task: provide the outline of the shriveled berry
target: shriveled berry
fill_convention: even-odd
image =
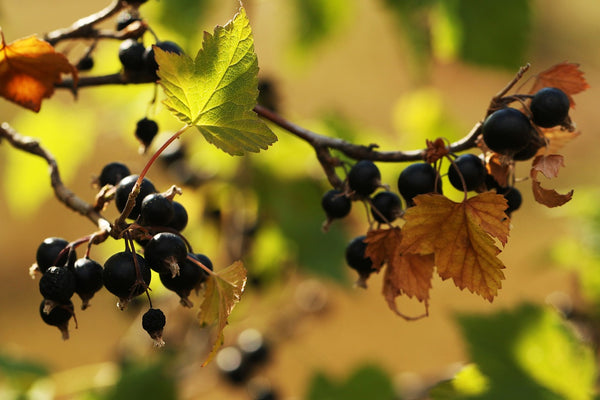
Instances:
[[[145,245],[144,254],[149,267],[159,273],[170,273],[174,276],[178,274],[179,266],[187,260],[187,246],[181,237],[175,234],[168,232],[162,232],[153,236],[151,240]]]
[[[142,317],[142,325],[143,329],[147,332],[154,341],[156,346],[162,346],[165,344],[162,338],[163,330],[166,323],[166,318],[164,314],[160,309],[151,308],[147,311],[146,311]]]
[[[45,299],[64,304],[69,302],[75,291],[76,283],[74,274],[69,268],[52,266],[53,267],[48,268],[39,281],[39,288],[40,292]]]
[[[376,221],[380,223],[390,223],[396,219],[402,210],[402,206],[400,198],[396,193],[388,191],[383,191],[378,193],[373,197],[372,201],[371,214]]]
[[[482,127],[483,135],[483,139],[487,147],[494,152],[505,155],[513,155],[524,148],[528,144],[532,137],[532,128],[527,116],[520,111],[514,108],[507,107],[498,110],[489,115],[484,122]]]
[[[123,251],[113,255],[106,260],[103,271],[103,282],[107,290],[119,298],[119,307],[123,309],[130,299],[145,292],[151,281],[151,270],[147,265],[145,259],[141,255],[127,251]],[[139,267],[139,276],[142,280],[138,280],[138,274],[135,269]]]
[[[566,120],[570,106],[570,101],[565,92],[557,88],[551,87],[546,87],[539,90],[533,97],[531,101],[530,108],[533,122],[537,125],[545,128],[549,128],[560,124]]]
[[[120,180],[130,175],[131,175],[129,168],[125,164],[118,162],[112,162],[105,165],[102,169],[99,177],[98,182],[101,187],[108,184],[113,186],[118,184]]]
[[[448,177],[452,186],[459,190],[463,190],[472,191],[478,189],[484,185],[487,172],[481,158],[473,154],[464,154],[454,159],[454,165],[450,165],[448,171]],[[461,175],[464,180],[466,188],[463,187]]]
[[[172,201],[158,193],[153,193],[148,195],[143,199],[140,212],[141,219],[141,223],[148,226],[167,226],[174,216],[174,211]]]
[[[69,338],[68,323],[71,318],[74,314],[74,310],[73,303],[70,301],[62,305],[58,305],[51,309],[48,313],[44,312],[46,303],[43,299],[39,307],[39,312],[42,319],[45,323],[52,326],[56,326],[61,331],[63,340],[67,340]]]
[[[344,217],[348,215],[351,210],[352,203],[350,199],[341,191],[336,189],[331,189],[324,194],[321,200],[322,207],[326,214],[328,218],[333,219],[339,219]]]
[[[138,178],[138,175],[130,175],[120,180],[116,187],[115,198],[115,202],[117,209],[121,212],[124,210],[129,196],[132,191]],[[140,190],[132,210],[127,217],[131,219],[135,219],[139,216],[143,199],[148,195],[157,191],[151,181],[144,177],[140,186]]]
[[[353,165],[348,174],[348,183],[351,190],[362,196],[368,196],[376,190],[381,185],[381,175],[379,169],[376,164],[369,160],[361,160]]]
[[[436,192],[441,193],[441,180],[439,175],[431,164],[422,162],[420,163],[414,163],[406,167],[400,174],[398,180],[398,186],[399,192],[406,202],[408,207],[414,205],[413,198],[418,195]]]
[[[103,268],[99,263],[89,258],[80,258],[74,263],[73,270],[76,282],[75,291],[79,296],[83,302],[82,309],[88,308],[89,301],[103,286]]]
[[[44,273],[50,266],[64,266],[68,258],[68,253],[66,250],[61,256],[60,253],[68,246],[68,241],[62,238],[56,237],[51,237],[45,239],[38,247],[36,254],[36,263],[40,272]]]

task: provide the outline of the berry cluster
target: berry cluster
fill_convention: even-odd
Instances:
[[[390,224],[403,214],[402,197],[406,207],[415,206],[414,199],[417,195],[431,193],[442,193],[441,158],[450,162],[445,174],[453,188],[465,192],[483,192],[492,190],[504,196],[507,201],[506,215],[510,218],[512,213],[521,207],[522,199],[520,191],[507,179],[508,184],[500,185],[487,166],[485,155],[498,154],[506,165],[533,158],[546,144],[540,129],[570,124],[568,114],[570,106],[569,98],[561,89],[546,87],[531,96],[527,95],[515,96],[526,109],[522,111],[507,105],[491,112],[482,124],[481,135],[484,144],[482,156],[468,153],[457,155],[450,153],[444,154],[432,162],[415,162],[403,169],[398,178],[397,185],[399,196],[381,183],[381,174],[376,164],[368,160],[360,160],[349,169],[343,187],[327,191],[320,200],[327,217],[325,228],[334,220],[344,218],[350,213],[353,201],[361,201],[367,204],[370,210],[369,221],[379,224]],[[367,247],[364,234],[352,239],[346,247],[345,256],[347,264],[359,274],[358,284],[363,286],[373,270],[372,260],[364,255]],[[525,105],[525,100],[530,100],[529,105]],[[378,188],[384,189],[375,194]]]
[[[146,293],[150,304],[149,310],[143,315],[142,326],[155,341],[156,345],[163,345],[162,334],[166,319],[162,311],[152,307],[148,289],[152,277],[151,270],[157,272],[164,287],[178,295],[183,306],[191,307],[190,294],[204,283],[213,267],[211,260],[205,254],[195,253],[181,232],[187,225],[188,215],[184,206],[172,198],[181,191],[176,186],[163,193],[159,193],[151,181],[143,177],[136,198],[129,200],[140,176],[132,174],[127,166],[116,161],[104,166],[96,181],[100,189],[96,201],[104,207],[112,200],[122,217],[115,222],[113,238],[124,240],[125,248],[109,257],[102,265],[90,257],[92,246],[106,239],[95,234],[70,242],[62,238],[54,237],[45,239],[38,247],[32,273],[40,273],[39,290],[43,297],[40,310],[43,321],[60,329],[65,339],[69,337],[68,328],[69,320],[75,316],[72,295],[77,292],[82,301],[81,309],[86,310],[90,300],[103,287],[118,298],[118,307],[123,310],[132,299]],[[77,258],[77,247],[87,242],[85,257]],[[143,250],[142,255],[136,251],[136,245]]]

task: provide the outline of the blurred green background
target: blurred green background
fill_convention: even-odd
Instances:
[[[304,127],[359,143],[377,143],[384,150],[421,148],[426,138],[458,139],[483,117],[490,98],[510,80],[520,65],[531,62],[533,74],[562,61],[579,62],[592,88],[576,97],[577,106],[570,114],[583,134],[564,149],[566,167],[550,186],[562,192],[575,188],[575,200],[556,210],[535,204],[526,181],[518,184],[524,196],[523,208],[514,214],[509,242],[501,257],[507,267],[500,295],[491,304],[434,277],[429,318],[409,323],[391,314],[381,294],[381,276],[372,276],[367,291],[353,288],[354,274],[343,263],[344,244],[366,229],[365,212],[355,206],[350,219],[335,223],[327,234],[321,231],[320,195],[329,187],[310,146],[277,129],[279,141],[266,152],[244,158],[230,158],[189,131],[181,141],[188,155],[185,167],[199,175],[202,185],[190,185],[177,169],[155,165],[148,176],[161,191],[176,183],[185,190],[180,200],[191,214],[185,237],[222,267],[241,257],[249,270],[249,286],[225,331],[226,345],[234,345],[238,335],[247,328],[258,328],[271,345],[270,359],[257,370],[250,384],[230,385],[213,363],[201,369],[207,334],[194,324],[195,310],[185,309],[153,279],[153,301],[167,313],[164,350],[154,350],[139,321],[146,302],[119,312],[114,297],[105,291],[96,294],[89,310],[77,312],[78,328],[71,323],[71,338],[63,343],[57,329],[44,325],[38,314],[40,294],[28,271],[41,240],[56,235],[72,240],[91,233],[95,227],[53,198],[44,161],[0,143],[0,254],[4,255],[0,275],[0,398],[39,399],[193,399],[258,398],[257,388],[272,387],[280,399],[465,399],[595,399],[600,272],[598,193],[595,166],[599,144],[596,82],[600,72],[600,4],[591,1],[363,0],[250,0],[244,2],[253,30],[261,78],[268,79],[276,90],[281,114]],[[58,92],[37,115],[0,101],[0,118],[22,133],[38,138],[56,157],[65,183],[86,201],[93,201],[92,179],[108,161],[122,161],[139,172],[150,155],[140,155],[133,133],[135,122],[147,114],[158,121],[164,134],[179,128],[177,121],[158,105],[152,107],[153,85],[82,89],[76,102],[69,93]],[[201,47],[202,33],[230,19],[238,8],[238,1],[193,0],[149,1],[139,9],[159,38],[176,41],[191,55]],[[109,1],[5,1],[0,2],[0,26],[7,42],[34,33],[43,34],[105,7]],[[99,42],[90,74],[97,75],[119,71],[116,40]],[[93,249],[93,257],[102,262],[123,245],[111,240]],[[380,164],[383,180],[393,188],[403,164]],[[73,60],[86,48],[80,44],[58,45]],[[399,304],[407,313],[420,314],[423,305],[404,299]],[[528,177],[528,165],[518,165],[517,176]],[[112,205],[105,212],[112,219],[118,214]]]

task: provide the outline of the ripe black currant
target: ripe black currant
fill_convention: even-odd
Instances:
[[[144,56],[145,48],[143,44],[135,39],[126,39],[120,44],[119,49],[118,56],[121,63],[125,70],[137,71],[141,71],[144,67]]]
[[[113,255],[106,260],[103,271],[103,282],[107,290],[119,298],[118,308],[124,309],[129,301],[134,297],[144,293],[151,280],[151,270],[147,265],[145,259],[141,255],[133,253],[129,251],[123,251]],[[137,271],[139,268],[139,276]]]
[[[186,210],[184,206],[180,203],[176,201],[172,201],[173,213],[173,218],[168,222],[167,226],[176,230],[180,232],[187,226],[188,220],[188,215]]]
[[[179,264],[179,275],[173,276],[171,272],[159,274],[160,279],[163,285],[168,289],[178,294],[180,298],[180,303],[186,307],[192,307],[193,303],[189,300],[189,296],[192,290],[196,288],[203,282],[206,280],[207,275],[201,267],[187,258],[184,262]],[[188,254],[188,256],[198,259],[196,255],[192,254]],[[205,262],[201,261],[203,265],[208,266]]]
[[[39,307],[39,312],[42,319],[45,323],[52,326],[56,326],[61,331],[63,340],[67,340],[69,337],[68,324],[69,320],[74,316],[74,309],[73,304],[70,300],[67,304],[58,305],[46,313],[44,310],[45,306],[45,302],[43,299]]]
[[[168,232],[162,232],[153,236],[151,240],[146,245],[144,249],[144,253],[148,266],[157,272],[163,274],[170,273],[173,277],[179,273],[179,266],[187,260],[187,246],[181,237],[175,234]]]
[[[441,193],[441,180],[439,175],[432,165],[428,163],[420,162],[422,163],[415,163],[408,166],[400,173],[398,180],[398,186],[399,192],[406,202],[408,207],[414,205],[413,198],[418,195],[436,192]]]
[[[532,138],[524,148],[513,155],[513,160],[518,161],[524,161],[533,158],[544,145],[544,141],[536,135],[538,134],[533,132]]]
[[[36,254],[36,263],[40,272],[44,273],[50,266],[64,266],[68,259],[68,252],[66,251],[60,256],[61,251],[67,247],[68,241],[62,238],[55,237],[51,237],[45,239],[38,247]]]
[[[118,184],[120,180],[130,175],[131,175],[129,168],[125,164],[118,162],[113,162],[106,164],[102,169],[98,181],[100,188],[108,184],[113,186]]]
[[[376,221],[380,223],[389,223],[395,220],[399,215],[402,209],[402,206],[400,198],[396,193],[388,191],[383,191],[378,193],[373,197],[372,201],[371,214]]]
[[[348,174],[348,183],[351,190],[362,196],[368,196],[376,190],[381,185],[381,175],[379,169],[376,164],[369,160],[361,160],[353,165]]]
[[[159,193],[153,193],[148,195],[143,199],[140,211],[141,223],[148,226],[166,226],[172,220],[174,213],[173,205],[171,200]]]
[[[136,124],[135,136],[141,143],[144,149],[150,146],[152,141],[158,132],[159,128],[157,123],[153,120],[145,117],[140,119]]]
[[[77,62],[76,67],[78,71],[88,71],[92,69],[94,65],[94,59],[90,56],[84,56]]]
[[[143,54],[143,63],[146,71],[152,75],[157,78],[156,73],[158,66],[154,56],[154,50],[153,46],[148,46],[145,50]],[[171,41],[160,41],[154,44],[154,45],[161,49],[161,50],[177,54],[183,54],[182,48],[177,44]]]
[[[487,172],[481,158],[473,154],[464,154],[454,159],[454,165],[450,165],[448,171],[448,177],[452,186],[459,190],[465,190],[462,183],[461,176],[464,180],[467,191],[471,191],[476,190],[484,185]]]
[[[346,247],[345,254],[346,262],[350,267],[358,272],[359,278],[358,284],[365,287],[366,281],[372,272],[374,271],[372,267],[373,266],[371,258],[365,256],[367,245],[363,240],[367,237],[363,235],[353,238]]]
[[[494,152],[505,155],[513,155],[524,148],[528,144],[532,137],[532,128],[527,116],[520,111],[514,108],[507,107],[498,110],[489,115],[484,122],[482,127],[483,135],[483,139],[487,147]]]
[[[531,101],[530,108],[532,115],[532,119],[535,124],[541,127],[548,128],[558,125],[565,121],[568,115],[570,104],[569,99],[565,92],[557,88],[551,87],[546,87],[539,90],[533,97]]]
[[[165,344],[162,337],[163,330],[166,323],[166,318],[164,314],[160,309],[151,308],[147,311],[146,311],[142,317],[142,327],[150,336],[154,340],[155,346],[162,346]]]
[[[69,302],[73,294],[74,294],[76,285],[75,276],[69,268],[53,266],[48,268],[39,280],[39,288],[40,292],[45,299],[58,303],[64,304]]]
[[[129,196],[138,178],[138,175],[130,175],[120,180],[116,187],[115,198],[115,202],[117,209],[121,212],[123,211],[127,202]],[[143,199],[148,195],[157,192],[152,182],[146,178],[144,178],[140,186],[140,190],[135,202],[135,204],[132,210],[127,217],[131,219],[135,219],[139,216]]]
[[[342,218],[348,215],[351,209],[352,203],[350,199],[341,191],[336,189],[331,189],[324,194],[321,200],[321,204],[324,211],[329,219],[337,219]]]
[[[86,309],[89,305],[89,301],[94,295],[97,292],[103,287],[103,270],[101,265],[97,262],[89,258],[80,258],[74,263],[73,270],[76,284],[74,292],[78,294],[82,301],[81,309]]]
[[[520,191],[516,188],[512,186],[501,188],[498,192],[498,194],[502,194],[506,199],[508,205],[505,213],[510,217],[513,212],[519,209],[522,204],[522,196]]]

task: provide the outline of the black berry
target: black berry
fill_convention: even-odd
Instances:
[[[459,190],[465,190],[462,183],[461,176],[464,180],[467,191],[472,191],[482,187],[485,183],[485,179],[487,172],[482,160],[477,156],[473,154],[464,154],[454,159],[454,165],[450,165],[448,171],[448,177],[452,186]]]
[[[130,175],[120,180],[116,187],[115,198],[115,202],[117,209],[121,212],[123,211],[127,202],[129,196],[138,178],[138,175]],[[140,186],[140,191],[136,198],[135,204],[132,210],[127,217],[135,220],[140,214],[142,201],[148,195],[157,191],[151,181],[144,177]]]
[[[118,55],[121,63],[125,70],[138,71],[142,71],[145,65],[144,62],[144,57],[145,49],[144,45],[140,42],[134,39],[126,39],[120,44],[119,49]]]
[[[482,126],[483,135],[483,139],[487,147],[494,152],[505,155],[513,155],[524,148],[528,144],[532,137],[532,128],[527,116],[520,111],[514,108],[507,107],[496,111],[486,118]]]
[[[406,167],[400,174],[398,180],[398,187],[400,195],[404,198],[408,206],[414,205],[413,198],[418,195],[436,192],[441,193],[441,180],[439,175],[430,163],[415,163]]]
[[[118,184],[121,179],[125,178],[131,174],[129,168],[125,164],[118,162],[112,162],[105,165],[102,170],[98,179],[98,182],[101,187],[108,184],[113,186]]]
[[[351,209],[352,203],[350,199],[341,191],[336,189],[331,189],[325,193],[322,197],[321,202],[322,207],[326,214],[329,219],[337,219],[342,218],[348,215]]]
[[[159,309],[150,308],[148,311],[146,311],[142,317],[142,325],[143,329],[147,332],[154,341],[156,346],[162,346],[165,344],[162,338],[163,329],[166,323],[166,318],[163,312]]]
[[[103,271],[103,280],[105,288],[120,299],[118,306],[123,310],[128,302],[134,297],[144,293],[151,280],[151,270],[147,265],[145,259],[141,255],[133,253],[129,251],[123,251],[113,255],[106,260]],[[139,268],[139,280],[136,268]]]
[[[522,196],[520,191],[516,187],[508,186],[510,187],[501,188],[498,192],[498,194],[502,194],[506,199],[508,204],[505,213],[510,217],[512,213],[520,208],[522,204]]]
[[[44,299],[39,306],[39,312],[42,319],[45,323],[52,326],[56,326],[61,331],[63,340],[67,340],[69,337],[68,324],[69,320],[74,316],[74,310],[73,303],[70,301],[66,304],[56,306],[46,313],[44,310],[46,305]]]
[[[361,160],[352,166],[348,174],[348,183],[351,190],[362,196],[368,196],[376,190],[381,185],[381,175],[377,166],[371,160]]]
[[[363,240],[367,237],[363,235],[353,238],[347,246],[345,252],[345,256],[348,266],[357,271],[359,275],[359,281],[358,283],[364,286],[366,280],[374,270],[373,269],[372,260],[364,255],[365,253],[367,245]]]
[[[148,266],[160,274],[171,273],[173,277],[179,273],[179,266],[187,260],[187,246],[181,237],[175,234],[168,232],[162,232],[153,236],[151,240],[145,245],[144,253]]]
[[[149,146],[156,135],[159,129],[158,124],[153,120],[145,117],[141,119],[136,123],[135,137],[141,142],[145,149]]]
[[[532,138],[524,148],[513,155],[513,160],[518,161],[524,161],[533,158],[544,145],[543,140],[537,136],[537,133],[533,133]]]
[[[176,201],[172,201],[173,214],[173,218],[168,222],[168,227],[172,228],[178,231],[182,231],[187,225],[188,221],[188,215],[186,210],[184,206],[180,203]]]
[[[78,71],[88,71],[92,69],[94,65],[94,59],[90,56],[88,55],[83,57],[77,62],[76,67]]]
[[[103,286],[103,270],[101,265],[97,262],[89,258],[79,258],[74,264],[73,269],[73,273],[75,277],[76,286],[75,287],[75,293],[77,293],[83,302],[82,309],[88,308],[89,301]]]
[[[397,194],[389,191],[383,191],[378,193],[373,197],[372,201],[371,214],[376,221],[380,223],[389,223],[395,220],[399,215],[402,209],[402,206],[400,198]]]
[[[172,201],[158,193],[153,193],[148,195],[143,199],[140,211],[141,223],[148,226],[166,226],[172,219],[174,215],[174,211]]]
[[[181,300],[181,304],[187,307],[192,307],[193,303],[189,300],[189,296],[192,290],[198,287],[206,278],[207,274],[203,271],[201,267],[187,258],[183,263],[179,264],[179,274],[174,276],[170,272],[160,274],[159,276],[162,283],[166,288],[178,294]],[[195,255],[189,254],[188,256],[198,259]],[[206,263],[201,261],[207,267]]]
[[[68,253],[66,250],[61,256],[60,252],[67,247],[68,241],[62,238],[55,237],[51,237],[45,239],[38,247],[36,254],[36,263],[40,272],[44,273],[50,266],[64,266],[68,259]]]
[[[76,283],[74,274],[69,268],[53,266],[48,268],[39,280],[39,291],[46,300],[51,300],[58,303],[64,304],[69,302],[75,291]]]
[[[532,119],[535,124],[541,127],[548,128],[558,125],[565,121],[568,115],[570,104],[569,99],[565,92],[557,88],[551,87],[547,87],[538,91],[533,97],[531,101],[530,108],[532,115]]]

